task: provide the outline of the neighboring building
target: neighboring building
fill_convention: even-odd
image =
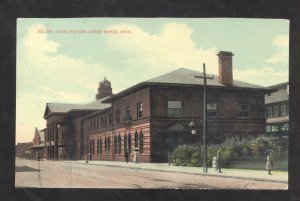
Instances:
[[[64,159],[72,160],[77,159],[78,154],[76,150],[80,148],[82,141],[79,134],[81,130],[79,119],[80,118],[96,111],[100,111],[106,108],[110,107],[110,104],[105,104],[101,102],[104,99],[98,99],[104,96],[113,95],[105,88],[111,88],[109,83],[105,78],[104,81],[99,84],[98,94],[96,96],[96,101],[92,102],[88,104],[74,104],[52,103],[47,103],[44,115],[44,119],[47,121],[47,125],[45,138],[46,150],[47,154],[46,155],[47,159],[56,160],[66,160]],[[105,95],[100,94],[104,91]]]
[[[289,83],[287,82],[275,85],[269,87],[272,91],[273,92],[266,95],[265,96],[265,100],[266,128],[266,132],[268,133],[272,133],[276,134],[280,136],[288,136],[289,124]]]
[[[33,159],[42,159],[46,157],[45,140],[45,130],[47,129],[39,130],[36,127],[35,129],[35,133],[32,143],[33,141],[32,147],[31,145],[30,149],[33,150],[34,155]]]
[[[127,150],[132,161],[134,148],[138,148],[138,161],[147,162],[163,162],[167,160],[167,154],[181,144],[202,144],[203,96],[203,80],[195,77],[202,72],[181,68],[180,69],[147,81],[142,82],[112,96],[111,83],[105,79],[100,84],[95,102],[87,105],[57,104],[47,104],[44,117],[47,121],[47,136],[46,140],[47,152],[51,159],[72,159],[114,160],[125,161],[124,154]],[[239,81],[233,80],[232,69],[232,52],[219,52],[219,76],[207,80],[206,96],[207,104],[207,139],[209,144],[220,143],[226,138],[233,136],[245,137],[262,133],[265,129],[264,95],[271,92],[268,89],[255,85]],[[197,135],[192,135],[188,126],[192,119],[196,122]],[[60,157],[59,150],[60,146],[65,152],[69,149],[67,158]],[[60,139],[68,139],[60,145]]]
[[[16,146],[16,150],[15,154],[17,158],[18,157],[28,159],[32,159],[34,156],[33,150],[30,149],[31,146],[32,148],[33,143],[31,142],[27,142],[23,143],[18,143]]]

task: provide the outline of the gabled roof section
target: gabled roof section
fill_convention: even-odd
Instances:
[[[37,129],[39,128],[35,128],[35,134],[33,140],[33,146],[42,144],[43,142],[44,144],[45,139],[45,135],[44,130],[46,129],[40,130]]]
[[[186,126],[185,126],[182,124],[178,122],[172,125],[168,128],[166,129],[169,131],[185,131],[186,130]]]
[[[109,103],[102,103],[103,98],[89,103],[87,104],[74,104],[56,103],[47,103],[45,111],[44,116],[45,119],[52,114],[56,113],[57,114],[64,114],[72,111],[91,110],[100,110],[105,109],[111,106],[111,104]]]
[[[289,100],[288,85],[288,83],[282,83],[275,85],[269,87],[274,90],[272,91],[273,92],[265,96],[265,104],[276,103],[276,102],[287,101]]]
[[[43,129],[44,130],[39,130],[40,141],[41,143],[45,142],[45,130]]]

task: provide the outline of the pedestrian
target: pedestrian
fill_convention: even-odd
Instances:
[[[273,161],[272,152],[269,152],[269,153],[267,157],[266,170],[268,170],[268,173],[270,176],[271,174],[272,176],[271,171],[273,168]]]
[[[213,157],[212,166],[214,169],[215,167],[215,171],[218,171],[217,161],[217,157]]]
[[[168,162],[169,166],[171,162],[171,154],[172,153],[168,152]]]
[[[222,158],[222,148],[219,148],[218,152],[217,150],[217,171],[218,169],[219,173],[222,173],[221,169],[222,167],[222,160],[221,162]]]
[[[129,154],[127,150],[126,149],[124,156],[125,154],[125,160],[127,164],[129,159]]]

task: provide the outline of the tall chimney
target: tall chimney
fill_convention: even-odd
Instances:
[[[233,81],[232,64],[232,56],[233,56],[232,52],[222,51],[221,51],[217,54],[219,58],[219,83],[225,85],[233,85]]]

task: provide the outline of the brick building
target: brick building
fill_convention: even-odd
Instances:
[[[125,151],[129,151],[130,161],[133,157],[133,149],[138,147],[138,161],[147,162],[163,162],[167,160],[167,154],[181,144],[202,144],[203,96],[203,79],[195,78],[202,72],[181,68],[167,74],[140,83],[113,95],[110,82],[105,79],[100,84],[96,98],[96,102],[92,103],[93,107],[82,105],[47,104],[44,117],[47,121],[47,137],[46,142],[50,158],[59,159],[58,149],[61,145],[59,141],[59,124],[64,128],[61,132],[65,133],[66,139],[64,149],[70,159],[114,160],[123,161]],[[262,133],[265,129],[264,96],[268,90],[259,86],[239,81],[233,80],[232,69],[232,53],[221,51],[219,55],[219,75],[207,81],[206,94],[207,106],[207,137],[208,143],[221,143],[226,137],[235,136],[243,137]],[[188,126],[192,119],[196,122],[197,135],[192,135]]]
[[[110,83],[105,79],[103,82],[99,83],[98,93],[96,96],[96,100],[88,104],[74,104],[52,103],[47,103],[46,108],[44,114],[44,118],[47,122],[46,135],[45,134],[46,156],[47,159],[58,160],[73,160],[78,158],[80,151],[77,150],[83,150],[82,146],[83,139],[79,136],[82,131],[80,118],[85,116],[96,111],[101,111],[106,108],[110,107],[110,104],[100,102],[103,100],[99,94],[103,91],[103,86],[107,86],[109,89]],[[108,93],[109,91],[105,89],[104,94],[113,95]]]
[[[289,124],[289,83],[288,82],[275,85],[269,87],[272,91],[272,93],[266,94],[265,96],[266,112],[265,110],[266,118],[266,132],[268,133],[272,133],[276,134],[280,136],[288,136]]]
[[[203,118],[203,79],[195,78],[200,72],[182,68],[177,70],[153,79],[142,82],[108,98],[103,101],[105,103],[110,103],[111,107],[104,111],[97,112],[83,118],[83,132],[85,148],[81,153],[81,159],[88,158],[87,154],[90,153],[93,160],[124,160],[124,153],[127,149],[132,161],[133,155],[133,148],[139,148],[139,161],[148,162],[162,162],[167,160],[167,154],[181,144],[202,144],[202,127],[201,122]],[[227,137],[239,135],[241,137],[263,133],[265,128],[264,105],[264,95],[267,89],[254,85],[232,79],[232,58],[233,54],[230,52],[219,52],[219,76],[216,76],[207,82],[207,131],[208,143],[220,143]],[[195,119],[198,135],[191,135],[188,125],[192,119]],[[105,119],[105,117],[109,119],[108,124],[97,124],[98,119]]]
[[[15,153],[16,157],[18,157],[28,159],[32,159],[34,157],[34,153],[32,149],[29,148],[32,147],[33,143],[34,142],[25,142],[23,143],[18,143],[15,147]]]

